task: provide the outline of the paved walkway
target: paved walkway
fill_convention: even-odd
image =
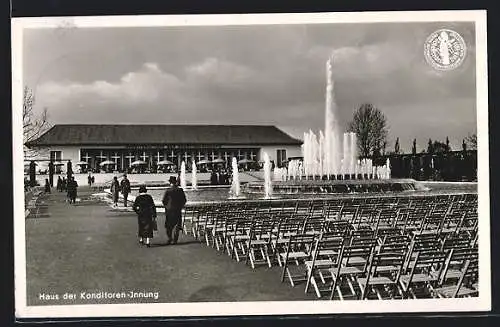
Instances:
[[[79,187],[79,201],[74,205],[65,202],[65,194],[58,192],[41,196],[38,202],[37,214],[30,214],[26,220],[27,250],[27,273],[28,305],[81,304],[137,302],[187,302],[210,301],[270,301],[315,299],[312,294],[304,294],[303,284],[293,288],[288,284],[280,282],[280,270],[276,268],[258,267],[254,270],[194,240],[188,236],[182,234],[179,245],[167,246],[163,228],[164,218],[161,214],[159,218],[159,230],[151,248],[141,247],[136,239],[137,223],[135,214],[116,210],[92,197],[88,187]],[[158,299],[150,298],[91,300],[81,299],[81,291],[96,295],[100,292],[158,292]],[[75,300],[62,298],[66,292],[75,294]]]

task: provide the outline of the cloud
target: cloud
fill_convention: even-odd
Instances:
[[[139,71],[127,73],[116,83],[105,81],[97,81],[90,83],[84,84],[76,82],[65,83],[57,82],[47,82],[41,85],[37,91],[37,97],[43,99],[46,105],[51,106],[66,103],[70,103],[75,99],[95,99],[102,102],[111,101],[118,104],[126,102],[140,103],[147,102],[151,103],[157,101],[161,94],[161,90],[166,89],[173,92],[183,87],[181,81],[176,77],[161,71],[156,63],[146,63]]]
[[[187,78],[194,81],[208,81],[213,83],[222,84],[229,86],[235,83],[242,83],[248,80],[254,76],[253,71],[247,67],[213,57],[209,57],[202,61],[202,62],[191,65],[186,68]]]

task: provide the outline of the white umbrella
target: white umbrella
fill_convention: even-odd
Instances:
[[[78,161],[80,162],[76,162],[75,165],[88,165],[88,163],[83,161]]]
[[[202,160],[196,163],[197,165],[208,164],[211,162],[207,160]]]
[[[146,162],[141,160],[138,160],[131,163],[132,166],[142,165],[146,165],[147,164]]]
[[[158,162],[157,161],[157,165],[174,165],[174,163],[170,161],[166,160],[163,160]]]
[[[222,159],[218,158],[216,159],[215,159],[211,162],[214,163],[222,163],[226,162]]]
[[[253,160],[247,159],[243,159],[239,161],[238,160],[238,164],[246,164],[256,162]]]
[[[106,161],[104,161],[100,163],[100,166],[109,165],[115,165],[115,162],[108,160]]]

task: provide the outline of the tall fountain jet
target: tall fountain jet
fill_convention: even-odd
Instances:
[[[337,134],[339,124],[337,120],[338,115],[336,103],[334,95],[334,88],[333,71],[332,67],[334,62],[334,57],[332,53],[326,64],[327,83],[326,90],[325,126],[325,156],[326,172],[328,176],[333,175],[338,175],[340,172],[340,154],[339,137]]]
[[[347,132],[342,134],[339,127],[338,116],[338,111],[335,99],[333,71],[334,58],[332,54],[327,61],[326,66],[326,78],[327,76],[325,115],[325,126],[324,131],[320,131],[318,136],[311,130],[304,133],[304,139],[302,147],[303,162],[293,160],[289,162],[287,176],[285,177],[289,180],[315,179],[319,176],[321,180],[326,176],[328,179],[332,178],[353,179],[365,179],[380,178],[379,175],[386,179],[390,178],[390,168],[388,163],[384,166],[376,166],[372,160],[367,158],[360,160],[358,159],[357,136],[356,132]],[[383,173],[389,170],[389,174]]]

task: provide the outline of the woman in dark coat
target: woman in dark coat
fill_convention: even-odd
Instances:
[[[136,198],[133,205],[133,209],[138,215],[138,235],[140,244],[146,244],[147,247],[150,247],[150,241],[153,237],[154,224],[156,221],[157,214],[155,205],[152,197],[148,194],[145,186],[141,186],[139,189],[139,194]]]
[[[69,177],[67,181],[67,190],[68,194],[69,202],[74,204],[76,203],[77,191],[78,185],[74,177]]]
[[[111,188],[110,192],[111,191],[113,199],[114,207],[116,207],[118,203],[120,189],[120,185],[116,176],[115,176],[112,182]]]

